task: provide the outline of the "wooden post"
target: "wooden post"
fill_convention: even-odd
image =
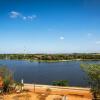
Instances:
[[[24,84],[24,82],[22,78],[21,82],[22,86]],[[23,86],[22,87],[21,85],[21,90],[23,90]]]
[[[34,93],[35,91],[35,82],[34,84]]]

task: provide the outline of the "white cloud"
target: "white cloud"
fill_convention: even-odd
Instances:
[[[26,16],[21,17],[24,19],[22,20],[26,20],[27,19]]]
[[[64,40],[64,37],[62,36],[61,35],[60,40]]]
[[[25,17],[29,20],[32,20],[38,17],[35,15],[31,15],[33,16],[27,16]]]
[[[26,17],[29,19],[33,19],[33,17],[31,16]]]
[[[12,10],[9,14],[10,18],[19,18],[24,20],[31,21],[37,18],[37,16],[36,15],[32,15],[28,16],[30,15],[26,16],[19,12],[13,11]]]
[[[100,41],[96,41],[96,44],[100,44]]]
[[[20,16],[20,13],[19,12],[11,11],[10,14],[11,19],[12,18],[16,18]]]

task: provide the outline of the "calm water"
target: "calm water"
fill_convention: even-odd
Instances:
[[[34,83],[45,84],[50,84],[53,82],[51,81],[60,80],[67,80],[69,81],[69,85],[74,86],[88,86],[88,84],[86,80],[87,78],[85,74],[80,68],[80,64],[83,63],[100,63],[100,61],[72,61],[66,62],[50,63],[46,63],[30,62],[26,61],[10,60],[0,60],[0,65],[5,65],[11,69],[14,74],[14,78],[15,80],[20,81],[22,79],[24,79],[24,82],[28,83],[32,83],[36,82]]]

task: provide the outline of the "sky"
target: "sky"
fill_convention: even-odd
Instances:
[[[92,53],[97,52],[95,53],[100,53],[100,0],[0,0],[0,53]]]

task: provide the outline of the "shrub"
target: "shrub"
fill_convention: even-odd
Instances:
[[[68,85],[68,81],[66,80],[61,80],[57,81],[53,81],[52,84],[56,86],[67,86]]]

